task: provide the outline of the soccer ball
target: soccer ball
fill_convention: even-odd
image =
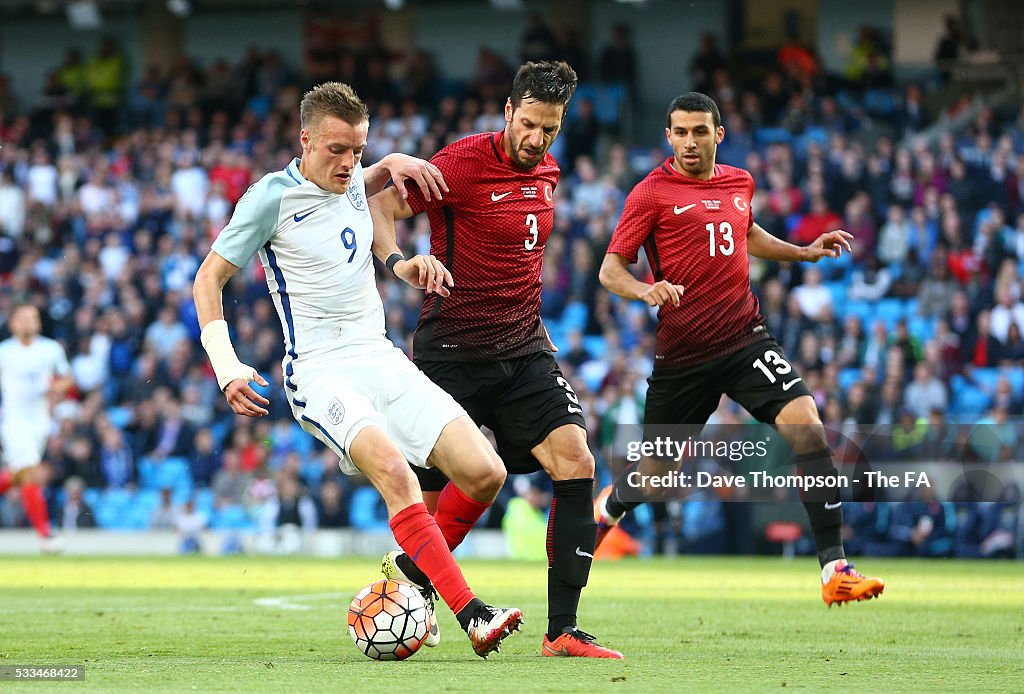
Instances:
[[[348,620],[349,632],[356,645],[367,657],[378,660],[403,660],[411,656],[419,650],[426,638],[430,627],[430,617],[425,600],[417,589],[407,582],[393,580],[380,580],[364,588],[355,596],[348,609]]]

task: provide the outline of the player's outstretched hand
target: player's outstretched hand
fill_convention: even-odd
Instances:
[[[414,287],[425,290],[427,294],[436,293],[443,297],[449,296],[450,292],[446,286],[450,287],[455,285],[453,279],[447,268],[432,255],[417,255],[406,260],[400,261],[394,265],[394,272],[398,277]]]
[[[850,242],[855,236],[843,230],[834,230],[821,235],[815,241],[805,248],[804,255],[804,261],[814,263],[823,258],[837,258],[841,256],[843,249],[852,254],[852,248]]]
[[[258,394],[249,384],[249,380],[242,378],[235,378],[225,387],[224,392],[226,398],[233,411],[237,414],[250,417],[258,417],[270,414],[263,406],[269,405],[269,400]],[[253,369],[253,380],[261,386],[267,387],[269,383],[257,372]]]
[[[429,201],[435,198],[440,200],[449,189],[439,168],[428,161],[396,152],[381,161],[389,171],[392,181],[404,200],[408,197],[407,186],[409,181],[418,185],[425,199]]]
[[[674,285],[665,280],[661,280],[650,286],[648,290],[643,293],[641,297],[649,306],[658,307],[668,304],[679,307],[684,291],[683,285]]]

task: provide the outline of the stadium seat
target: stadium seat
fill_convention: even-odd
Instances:
[[[861,380],[862,374],[860,368],[848,368],[840,370],[838,378],[839,385],[843,392],[848,391],[853,384]]]
[[[561,317],[561,323],[564,330],[569,331],[582,331],[586,326],[589,316],[589,309],[585,303],[578,301],[573,301],[566,305]]]
[[[895,327],[896,323],[905,316],[905,311],[903,303],[900,299],[885,298],[878,301],[875,306],[875,316],[884,321],[890,330]]]
[[[783,128],[775,128],[769,127],[755,129],[753,133],[755,142],[759,146],[764,146],[777,143],[789,143],[793,137],[789,131]]]
[[[352,527],[363,530],[384,530],[389,527],[386,513],[381,510],[383,505],[379,493],[373,487],[363,486],[356,489],[352,495],[350,502],[350,516]]]
[[[250,529],[255,527],[255,523],[248,516],[244,507],[237,505],[230,505],[216,510],[211,520],[211,527],[214,529]]]
[[[769,542],[781,544],[783,548],[783,556],[788,559],[795,557],[795,545],[802,535],[802,530],[800,525],[794,522],[780,521],[768,523],[765,530],[765,537]]]

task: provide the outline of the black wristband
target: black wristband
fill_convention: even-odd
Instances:
[[[386,267],[390,272],[394,273],[394,266],[399,262],[406,259],[399,253],[393,253],[388,256],[385,262]]]

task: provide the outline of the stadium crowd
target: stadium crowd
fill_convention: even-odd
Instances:
[[[339,473],[336,459],[294,424],[281,386],[281,333],[259,266],[246,267],[225,289],[225,312],[241,362],[254,365],[269,381],[270,417],[250,421],[230,414],[201,347],[190,285],[200,262],[246,188],[266,172],[281,169],[296,155],[297,103],[304,89],[327,78],[350,82],[372,108],[366,164],[394,150],[428,157],[456,137],[503,127],[503,100],[514,72],[501,55],[483,48],[472,78],[463,84],[444,79],[423,50],[397,58],[381,50],[318,57],[301,73],[273,52],[250,51],[235,65],[223,59],[203,66],[185,57],[167,70],[151,65],[133,78],[114,41],[105,40],[88,60],[73,50],[51,74],[38,103],[20,105],[7,78],[0,79],[0,316],[26,300],[41,308],[45,334],[61,341],[71,360],[76,389],[54,408],[59,426],[48,447],[50,516],[65,529],[95,525],[114,528],[177,527],[192,536],[198,528],[386,527],[386,515],[371,488]],[[751,280],[770,329],[807,380],[836,443],[882,426],[893,433],[872,455],[889,460],[1017,461],[1024,452],[1024,301],[1020,261],[1024,256],[1024,114],[981,109],[963,132],[942,131],[933,141],[918,134],[966,102],[949,103],[947,113],[928,113],[920,86],[893,82],[883,41],[863,31],[847,76],[827,76],[812,52],[795,42],[779,50],[778,65],[754,83],[737,77],[710,37],[704,41],[690,65],[694,84],[719,102],[727,135],[717,160],[749,169],[756,180],[755,219],[773,234],[801,245],[836,227],[855,234],[854,256],[808,267],[754,261]],[[628,190],[667,156],[661,131],[645,132],[642,146],[628,146],[616,112],[602,111],[586,86],[581,88],[553,151],[564,169],[556,194],[556,228],[545,254],[543,313],[563,369],[583,402],[600,472],[608,480],[626,428],[639,422],[653,351],[654,318],[645,306],[620,301],[598,287],[597,271]],[[851,543],[866,553],[1001,556],[1014,552],[1018,496],[1010,489],[998,504],[959,506],[919,497],[894,505],[847,504]],[[674,510],[669,530],[687,551],[722,550],[725,535],[745,532],[724,505],[713,499]],[[618,104],[622,113],[632,107],[637,58],[623,26],[594,70],[576,68],[596,85],[629,84]],[[408,349],[422,294],[380,272],[389,338]],[[571,42],[538,29],[525,44],[533,58],[571,56]],[[399,227],[400,244],[411,252],[427,252],[430,233],[423,215]],[[24,524],[15,495],[0,503],[0,527]],[[744,422],[744,413],[724,401],[715,422]],[[487,523],[499,528],[509,485]]]

